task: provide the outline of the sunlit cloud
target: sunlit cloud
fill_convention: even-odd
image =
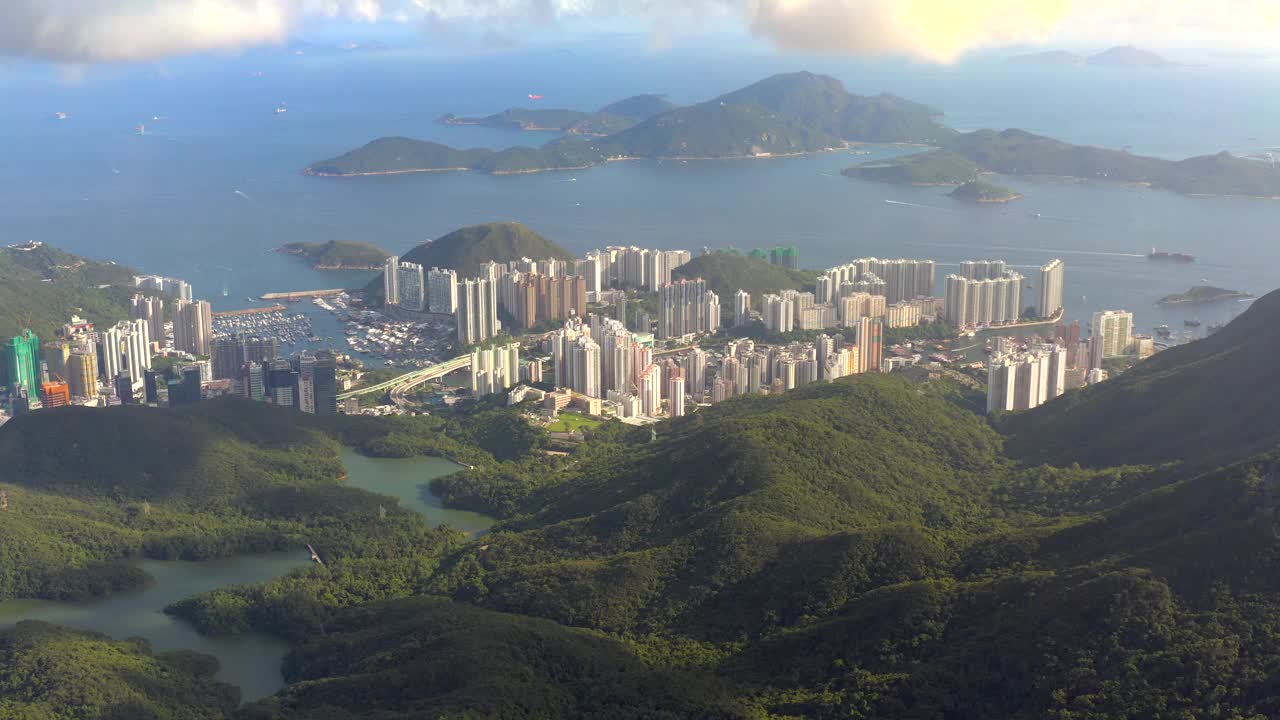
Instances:
[[[1126,42],[1225,48],[1274,47],[1280,30],[1280,0],[908,0],[0,0],[0,54],[23,56],[62,63],[137,61],[202,51],[232,49],[282,43],[303,24],[332,19],[348,21],[411,23],[442,29],[470,24],[491,25],[492,37],[508,36],[521,25],[549,26],[566,19],[625,21],[665,38],[677,28],[744,28],[784,49],[862,54],[896,54],[946,63],[973,49],[1017,43],[1077,42]]]

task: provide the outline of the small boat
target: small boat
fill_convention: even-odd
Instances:
[[[1200,327],[1202,325],[1201,321],[1197,320],[1184,320],[1184,326],[1192,328]]]
[[[55,113],[55,118],[59,120],[64,120],[68,119],[69,115],[67,113],[59,111]]]
[[[1170,329],[1167,325],[1163,325],[1155,328],[1154,329],[1155,334],[1160,337],[1165,338],[1170,338],[1172,334]]]
[[[274,109],[274,114],[278,115],[287,113],[288,111],[286,106],[282,103]]]
[[[146,134],[146,128],[144,124],[140,124],[136,126],[135,131],[136,134],[141,136]]]
[[[544,99],[544,96],[540,94],[529,94],[528,97],[529,100],[536,101]]]

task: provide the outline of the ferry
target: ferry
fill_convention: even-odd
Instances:
[[[55,118],[58,120],[64,120],[68,119],[69,115],[67,113],[59,111],[55,113]]]
[[[1196,328],[1202,325],[1201,321],[1197,320],[1184,320],[1184,327]]]
[[[274,114],[278,115],[283,114],[289,112],[283,103],[274,109]]]
[[[540,94],[529,94],[528,97],[529,100],[536,101],[544,99],[544,96]]]

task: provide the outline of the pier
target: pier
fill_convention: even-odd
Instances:
[[[264,307],[230,311],[215,312],[211,316],[216,318],[231,317],[236,317],[287,311],[287,306],[277,304]]]
[[[334,296],[347,292],[345,289],[325,289],[321,290],[299,291],[274,293],[268,293],[261,296],[261,300],[268,301],[273,300],[296,301],[311,298],[319,297]]]

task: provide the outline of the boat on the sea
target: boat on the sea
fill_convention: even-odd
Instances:
[[[64,120],[68,119],[69,115],[65,112],[60,111],[55,113],[55,118],[59,120]]]
[[[1192,263],[1196,260],[1195,256],[1185,253],[1161,251],[1153,247],[1147,258],[1154,261],[1164,261],[1182,263]]]
[[[540,94],[529,94],[527,99],[531,100],[536,101],[544,99],[544,96]]]
[[[1184,324],[1186,327],[1195,328],[1199,327],[1203,324],[1198,320],[1184,320]]]
[[[1172,334],[1171,330],[1168,325],[1163,325],[1155,328],[1154,329],[1155,334],[1159,337],[1166,338],[1170,338]]]
[[[289,112],[283,103],[278,106],[274,109],[274,114],[278,115],[283,114]]]

